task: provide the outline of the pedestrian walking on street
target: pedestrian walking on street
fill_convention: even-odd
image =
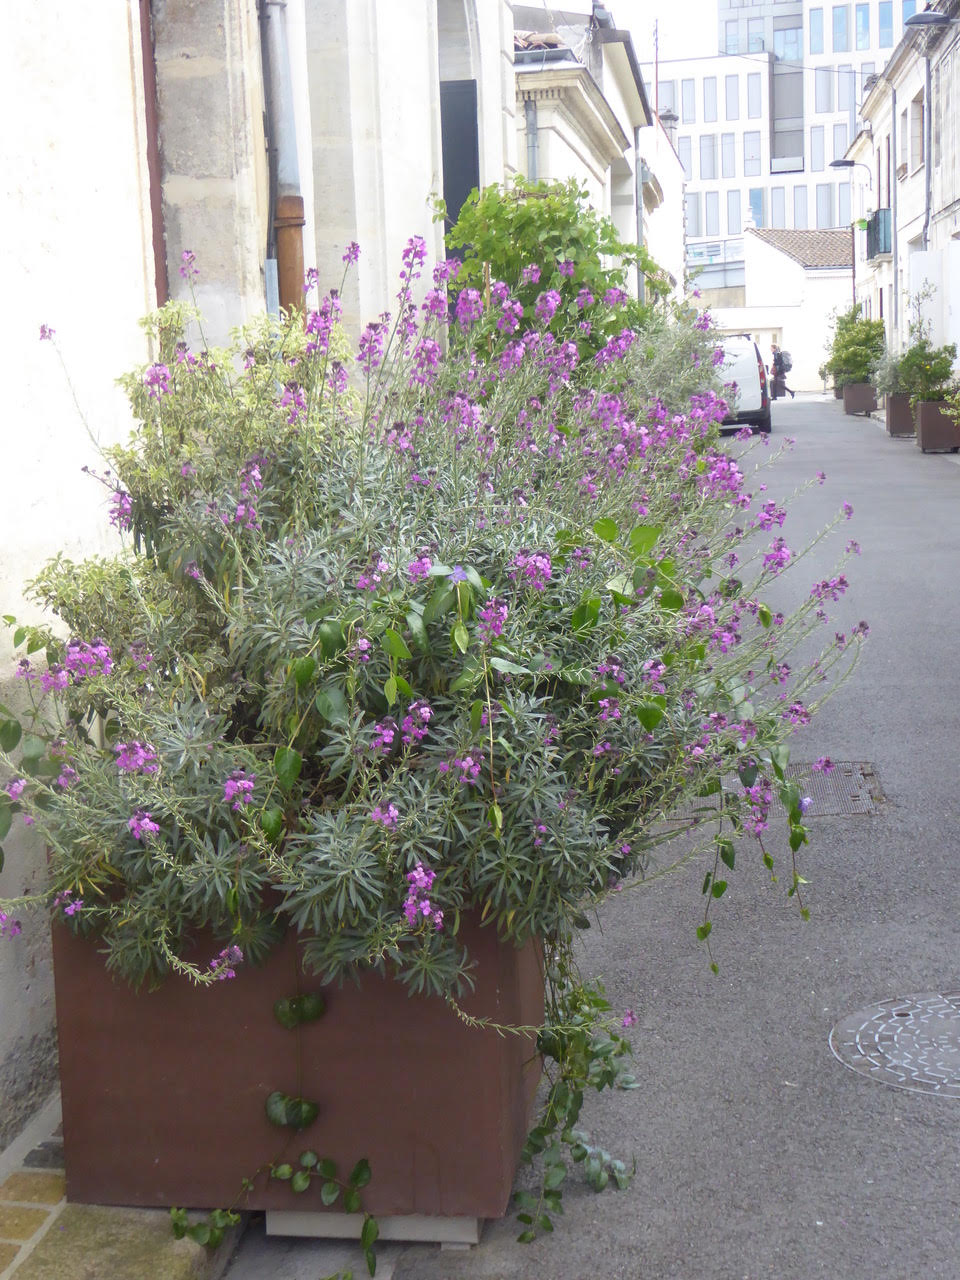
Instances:
[[[792,399],[796,393],[786,385],[786,374],[792,366],[792,361],[788,354],[784,352],[774,342],[771,346],[771,363],[768,371],[771,377],[772,389],[772,399],[781,398],[788,391]]]

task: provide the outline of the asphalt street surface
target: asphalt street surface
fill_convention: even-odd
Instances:
[[[842,1066],[827,1044],[831,1029],[841,1018],[881,1000],[960,990],[960,857],[957,735],[960,634],[960,455],[921,455],[913,441],[889,438],[880,419],[849,418],[832,398],[775,402],[771,451],[790,435],[797,441],[766,476],[771,495],[783,496],[822,470],[828,477],[796,500],[782,533],[792,547],[817,531],[846,500],[854,517],[784,580],[789,596],[832,574],[837,553],[854,537],[863,549],[846,570],[852,587],[840,605],[829,606],[840,630],[866,618],[872,628],[859,669],[817,718],[792,739],[793,759],[871,762],[886,798],[873,815],[814,818],[811,846],[800,853],[811,920],[804,924],[786,893],[786,874],[777,885],[744,846],[727,894],[714,912],[713,953],[721,968],[715,977],[696,937],[703,863],[609,901],[584,947],[583,972],[602,976],[615,1007],[636,1010],[634,1069],[642,1088],[588,1099],[582,1121],[596,1142],[638,1164],[630,1189],[595,1194],[570,1176],[555,1233],[521,1246],[513,1218],[486,1225],[480,1246],[456,1254],[430,1246],[406,1247],[385,1257],[383,1275],[402,1280],[789,1280],[933,1277],[960,1280],[960,1099],[886,1086]],[[228,1280],[318,1280],[323,1275],[317,1243],[267,1242],[253,1229],[228,1274]]]

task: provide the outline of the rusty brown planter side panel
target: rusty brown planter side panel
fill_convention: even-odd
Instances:
[[[960,447],[960,429],[951,414],[947,412],[943,402],[926,402],[920,401],[914,411],[917,446],[924,452],[931,450],[946,450],[957,451]]]
[[[344,1178],[360,1157],[369,1159],[374,1176],[363,1194],[365,1209],[378,1215],[410,1214],[497,1217],[505,1213],[519,1156],[529,1125],[541,1065],[530,1038],[468,1029],[438,998],[411,997],[393,981],[365,974],[360,986],[326,987],[327,1013],[302,1029],[303,1096],[320,1103],[319,1119],[300,1134],[274,1127],[265,1117],[264,1101],[274,1089],[297,1096],[296,1036],[273,1018],[273,1001],[320,985],[299,971],[295,941],[291,934],[261,969],[245,965],[236,979],[197,989],[181,978],[168,980],[155,992],[137,994],[112,980],[94,946],[57,926],[54,947],[68,1199],[77,1202],[145,1206],[225,1207],[236,1199],[242,1178],[272,1159],[291,1161],[307,1148],[336,1161]],[[476,992],[462,1002],[467,1011],[513,1025],[539,1025],[543,1015],[543,982],[539,949],[499,944],[494,930],[470,923],[462,935],[476,964]],[[251,1208],[322,1210],[318,1183],[299,1196],[280,1182],[261,1179],[245,1204]],[[204,966],[217,949],[208,945],[197,958]]]
[[[866,383],[844,384],[843,395],[844,412],[850,416],[859,413],[868,414],[877,410],[876,392],[872,384]]]
[[[914,435],[915,431],[914,421],[909,401],[909,395],[905,393],[893,393],[885,396],[886,429],[891,436]]]

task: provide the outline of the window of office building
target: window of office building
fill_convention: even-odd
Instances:
[[[761,117],[761,75],[757,73],[749,73],[747,77],[747,116],[752,119]]]
[[[763,18],[750,18],[747,23],[748,33],[748,52],[758,52],[762,51],[764,46],[763,35]]]
[[[862,50],[870,49],[870,5],[866,3],[858,3],[855,7],[855,20],[856,50]]]
[[[878,7],[878,43],[880,48],[892,48],[894,42],[893,35],[893,5],[892,0],[880,0]]]
[[[811,171],[818,172],[823,171],[825,167],[825,131],[823,126],[812,126],[810,132],[810,165]]]
[[[849,226],[851,219],[851,192],[849,183],[844,183],[839,185],[838,190],[838,226],[842,227]]]
[[[809,53],[814,54],[823,53],[824,47],[823,8],[814,8],[809,11]]]
[[[742,230],[741,195],[740,190],[727,190],[727,235],[739,235]]]
[[[690,136],[680,136],[677,140],[677,153],[683,169],[684,176],[687,181],[692,180],[692,169],[691,140]]]
[[[818,229],[827,229],[833,227],[833,184],[818,184],[816,188],[816,225]]]
[[[834,52],[845,52],[849,50],[850,46],[849,19],[849,5],[835,5],[832,10],[833,28],[833,40],[832,47]]]
[[[700,193],[688,192],[685,198],[686,230],[687,236],[693,238],[701,236],[701,221],[700,217],[701,201]]]
[[[669,110],[676,113],[677,109],[676,94],[676,81],[660,81],[658,84],[657,94],[658,98],[658,106],[661,113]]]
[[[705,235],[710,236],[720,236],[719,191],[707,191],[704,196],[704,207]]]
[[[727,75],[725,79],[725,112],[727,121],[739,120],[739,75]]]
[[[717,178],[717,138],[715,134],[700,136],[700,180],[713,180]]]
[[[794,220],[794,228],[799,229],[807,229],[808,225],[807,198],[807,188],[803,186],[796,186],[793,190]]]
[[[771,228],[785,228],[786,224],[785,203],[785,187],[772,187],[770,194],[770,210]]]
[[[836,160],[844,158],[848,143],[848,127],[846,122],[835,124],[833,128],[833,159]]]
[[[695,81],[691,79],[683,79],[681,83],[681,119],[683,123],[690,123],[696,121],[695,102]]]
[[[820,113],[828,113],[834,111],[834,94],[833,90],[835,73],[833,67],[818,67],[815,72],[815,112]]]
[[[752,176],[759,175],[761,171],[761,135],[759,131],[748,131],[743,134],[744,156],[744,167],[743,171],[746,176]]]
[[[837,67],[837,110],[851,111],[855,104],[855,74],[850,64],[843,64]]]
[[[802,62],[802,28],[789,26],[781,29],[775,29],[773,34],[774,44],[774,54],[780,61],[795,62]]]
[[[728,20],[724,22],[725,32],[725,41],[724,46],[726,55],[738,53],[738,22]]]
[[[704,111],[703,118],[705,122],[715,122],[717,118],[717,82],[716,77],[706,77],[703,82],[703,105]]]
[[[860,68],[860,102],[866,97],[868,91],[867,84],[868,80],[875,75],[875,63],[871,62],[864,62]]]
[[[903,0],[902,11],[903,22],[916,13],[916,0]]]
[[[748,197],[751,217],[755,226],[761,228],[765,226],[764,191],[761,187],[754,189],[750,189]]]
[[[723,133],[721,137],[721,176],[725,178],[736,176],[735,145],[735,135],[731,133]]]

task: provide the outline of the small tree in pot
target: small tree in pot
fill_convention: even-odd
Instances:
[[[884,348],[884,328],[882,320],[869,320],[862,317],[860,303],[838,317],[828,364],[837,385],[842,385],[845,413],[871,413],[877,407],[875,390],[870,381],[872,369]]]
[[[915,420],[918,446],[923,451],[948,449],[955,452],[960,448],[960,434],[955,417],[946,403],[956,384],[953,365],[956,358],[956,344],[934,347],[928,335],[923,333],[903,355],[900,365],[900,374],[903,390],[908,394]]]
[[[885,399],[886,424],[887,432],[891,435],[913,435],[915,430],[910,404],[909,394],[904,388],[901,371],[901,358],[886,347],[871,369],[871,381],[878,395]]]

